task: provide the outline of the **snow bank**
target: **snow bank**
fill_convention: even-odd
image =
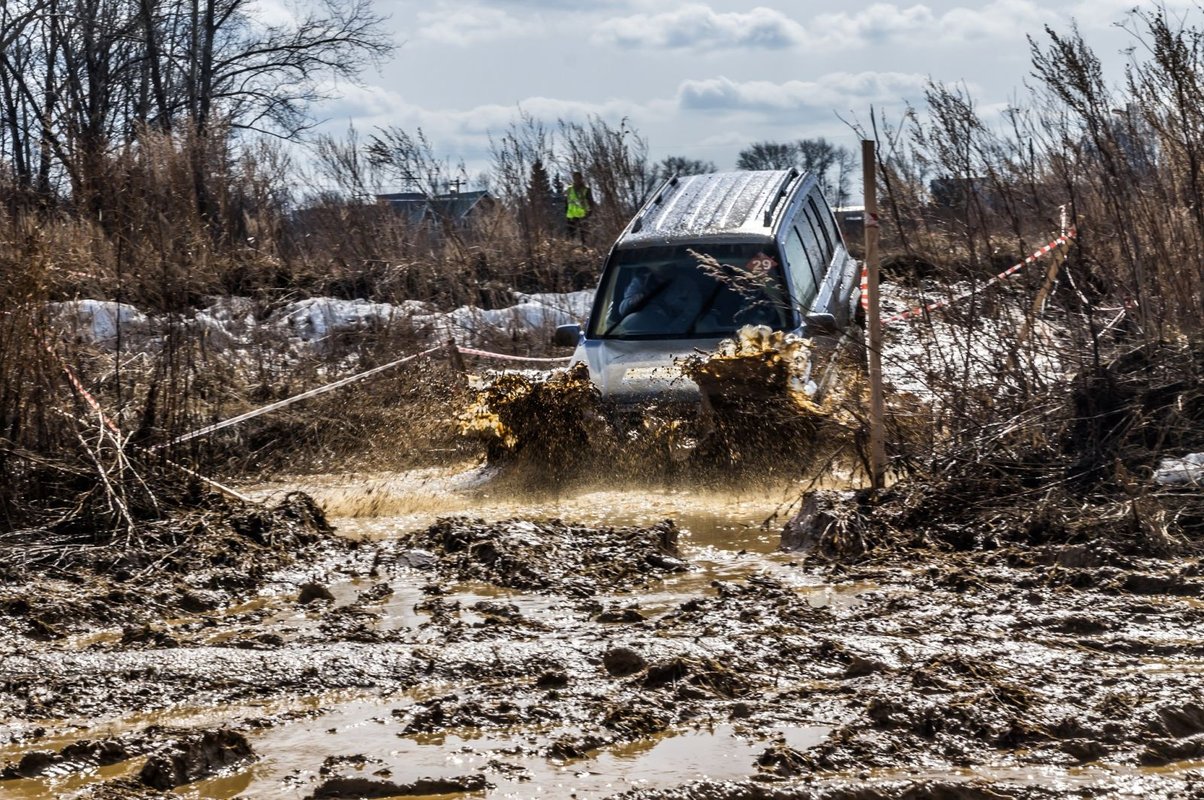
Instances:
[[[419,314],[412,317],[412,322],[416,328],[428,331],[431,338],[440,341],[453,337],[458,344],[469,345],[484,337],[506,336],[511,337],[539,331],[549,331],[559,325],[585,321],[589,313],[593,292],[587,290],[564,294],[543,293],[537,294],[515,294],[516,304],[507,308],[488,310],[465,306],[446,313]]]
[[[1162,485],[1186,485],[1200,487],[1204,487],[1204,453],[1195,453],[1176,458],[1168,458],[1161,461],[1153,477],[1155,482]]]
[[[132,305],[108,301],[87,299],[49,304],[49,310],[52,316],[63,329],[81,341],[91,342],[104,346],[115,346],[119,333],[122,337],[131,336],[135,337],[144,336],[150,328],[150,318]]]
[[[275,339],[289,343],[295,350],[318,349],[327,346],[332,336],[380,330],[403,323],[435,342],[453,338],[461,345],[479,344],[485,337],[516,337],[549,332],[558,325],[584,321],[589,314],[592,291],[566,293],[515,294],[516,303],[508,308],[485,310],[466,305],[449,312],[438,312],[431,304],[413,300],[395,304],[324,297],[299,300],[275,310],[264,322],[256,320],[254,300],[238,297],[216,298],[184,323],[201,333],[208,345],[221,348],[248,346],[257,339]],[[152,346],[149,336],[160,329],[164,320],[149,317],[133,306],[96,299],[53,304],[50,309],[62,328],[82,341],[110,349],[116,346],[118,324],[127,343]]]
[[[330,298],[310,298],[289,304],[271,315],[267,323],[279,329],[291,338],[295,338],[308,343],[315,343],[335,334],[377,330],[387,327],[403,313],[399,307],[386,303],[376,303],[361,299],[345,300]]]
[[[935,401],[953,386],[993,387],[1012,365],[1007,359],[1015,354],[1030,374],[1052,382],[1062,378],[1067,370],[1058,345],[1063,333],[1055,324],[1036,319],[1029,333],[1029,346],[1018,348],[1019,334],[1025,323],[1024,315],[1017,309],[1003,305],[991,316],[979,316],[971,327],[949,318],[944,311],[935,311],[928,317],[912,317],[892,322],[884,327],[882,362],[884,380],[894,391],[909,394],[926,401]],[[932,292],[918,296],[894,283],[882,283],[882,318],[912,309],[949,295]],[[948,290],[953,295],[959,288],[955,286]]]

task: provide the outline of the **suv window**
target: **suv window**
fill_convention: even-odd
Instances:
[[[831,260],[831,249],[827,242],[826,238],[821,238],[822,227],[817,223],[810,209],[805,207],[803,217],[798,223],[808,254],[815,265],[817,274],[822,278]]]
[[[698,338],[732,334],[745,324],[763,324],[779,330],[792,326],[793,318],[776,246],[772,242],[731,244],[697,244],[635,248],[615,251],[603,277],[589,332],[590,338],[647,339]]]
[[[815,216],[822,226],[826,237],[833,248],[838,244],[842,243],[832,215],[824,199],[820,196],[813,194],[808,201]]]
[[[803,243],[803,239],[795,226],[791,226],[786,232],[783,242],[784,253],[790,272],[793,299],[798,308],[806,309],[817,291],[823,267],[819,264],[813,262]]]

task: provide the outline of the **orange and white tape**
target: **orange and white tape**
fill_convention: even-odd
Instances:
[[[883,319],[883,325],[889,324],[913,317],[919,316],[937,309],[962,301],[995,284],[1007,279],[1025,267],[1048,254],[1058,247],[1066,244],[1076,236],[1076,229],[1071,227],[1061,236],[1044,245],[1022,261],[1005,270],[984,283],[958,295],[928,304],[912,308]]]

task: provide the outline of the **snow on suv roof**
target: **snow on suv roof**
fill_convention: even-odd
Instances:
[[[731,238],[765,238],[773,235],[772,223],[777,212],[783,209],[793,188],[803,179],[798,170],[736,171],[674,177],[666,182],[637,215],[619,240],[619,247],[669,243],[675,240],[718,237]]]

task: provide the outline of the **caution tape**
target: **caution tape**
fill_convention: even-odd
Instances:
[[[161,443],[145,448],[149,452],[155,452],[221,430],[302,401],[327,393],[448,348],[457,353],[498,360],[521,362],[548,363],[561,363],[571,360],[571,357],[553,357],[549,358],[521,356],[492,352],[473,348],[460,347],[450,341],[445,345],[441,344],[359,373],[338,380],[230,418],[183,434]],[[59,364],[71,385],[79,395],[97,414],[103,424],[122,441],[120,429],[105,413],[99,402],[83,384],[66,362],[48,346],[44,345],[47,351]],[[181,469],[188,469],[171,463]]]
[[[84,386],[75,373],[61,356],[54,352],[48,344],[44,344],[45,349],[59,364],[72,386],[96,413],[101,423],[111,431],[119,448],[127,446],[128,442],[115,422],[106,414],[96,398]],[[207,477],[188,467],[169,459],[163,459],[167,465],[243,502],[250,503],[254,502],[251,498],[217,481]],[[67,418],[74,418],[69,413]]]
[[[47,351],[57,360],[72,386],[82,398],[97,414],[103,424],[120,439],[121,433],[117,426],[104,412],[96,398],[87,390],[71,368],[66,363],[63,359],[47,346]]]
[[[882,324],[886,325],[930,312],[951,304],[959,302],[1010,277],[1025,267],[1048,254],[1058,247],[1068,243],[1076,234],[1076,229],[1072,227],[1067,232],[1038,249],[1022,261],[1005,270],[984,283],[956,296],[906,310],[883,319]]]
[[[500,360],[547,363],[569,361],[571,357],[545,358],[517,356],[469,348],[460,348],[452,341],[445,345],[438,345],[282,400],[178,436],[166,442],[141,449],[151,453],[221,430],[304,400],[312,398],[446,349],[475,356]],[[45,349],[57,362],[75,391],[96,413],[101,423],[113,433],[119,448],[128,445],[119,427],[104,411],[96,397],[86,388],[72,369],[48,344],[44,344]],[[252,503],[252,499],[232,488],[224,485],[170,459],[165,459],[166,464],[198,480],[243,502]]]

